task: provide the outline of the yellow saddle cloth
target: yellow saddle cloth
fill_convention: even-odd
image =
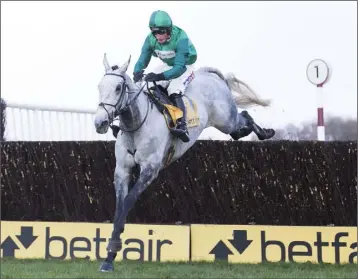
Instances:
[[[187,126],[188,128],[197,126],[200,124],[200,120],[198,115],[197,106],[194,100],[184,95],[183,99],[186,110],[186,116]],[[166,121],[167,125],[169,129],[173,128],[176,126],[175,124],[177,120],[183,116],[183,111],[179,108],[175,106],[168,104],[163,104],[167,110],[163,112],[163,115]]]

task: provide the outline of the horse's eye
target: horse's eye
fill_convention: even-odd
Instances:
[[[121,89],[121,85],[119,85],[116,87],[116,91],[120,91]]]

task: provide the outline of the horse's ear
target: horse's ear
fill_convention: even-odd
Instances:
[[[125,73],[127,70],[131,60],[131,56],[130,54],[128,61],[127,59],[127,63],[126,61],[120,68],[120,71],[123,73]]]
[[[107,57],[105,52],[104,55],[103,62],[105,69],[106,73],[110,68],[109,61],[108,63]]]

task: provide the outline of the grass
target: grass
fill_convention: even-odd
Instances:
[[[98,270],[100,262],[94,262],[83,260],[66,261],[56,260],[30,260],[8,259],[1,259],[1,278],[357,278],[357,264],[342,265],[301,263],[269,263],[253,265],[254,264],[232,264],[221,262],[207,263],[209,262],[181,263],[173,263],[145,262],[129,261],[115,262],[115,271],[112,273],[100,273]]]

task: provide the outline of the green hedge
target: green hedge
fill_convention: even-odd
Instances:
[[[182,158],[161,172],[159,176],[143,194],[129,215],[128,222],[149,223],[197,223],[230,224],[322,225],[353,226],[357,225],[357,142],[304,142],[282,141],[251,142],[239,141],[198,141]],[[114,150],[114,142],[5,142],[2,147],[1,158],[1,185],[2,189],[1,220],[83,221],[96,222],[112,221],[115,205],[113,181],[113,174],[115,165]]]

